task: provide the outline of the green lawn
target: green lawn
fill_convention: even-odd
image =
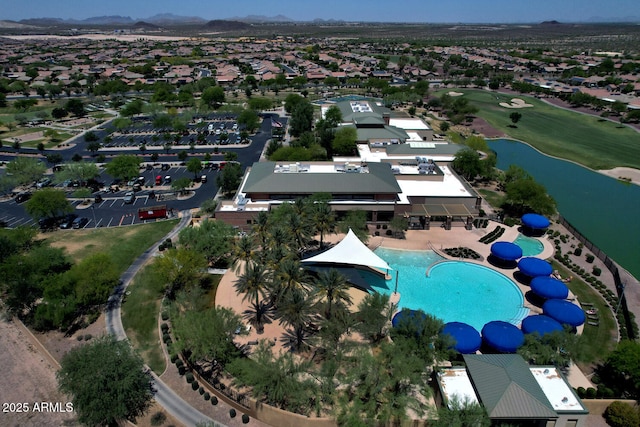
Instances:
[[[128,337],[145,362],[156,374],[160,375],[164,372],[166,365],[158,329],[158,318],[165,286],[165,282],[154,269],[152,265],[148,265],[138,274],[133,282],[127,289],[128,293],[122,306],[122,322]]]
[[[471,103],[479,108],[477,115],[483,118],[494,127],[504,132],[512,138],[526,142],[546,154],[574,161],[593,169],[610,169],[614,167],[624,166],[640,169],[640,133],[623,125],[597,117],[566,110],[549,105],[536,98],[519,95],[508,95],[484,90],[470,89],[456,89],[456,91],[464,93]],[[511,109],[500,106],[499,102],[509,102],[513,98],[520,98],[534,107]],[[523,116],[514,126],[509,117],[512,112],[519,112]],[[436,92],[437,95],[441,95],[449,90]]]
[[[554,260],[552,263],[554,270],[558,270],[562,277],[575,276],[568,285],[571,291],[581,303],[591,303],[598,312],[599,322],[599,326],[594,326],[585,324],[583,332],[578,342],[578,345],[576,362],[583,372],[590,372],[596,364],[603,361],[615,347],[617,342],[617,325],[612,313],[606,302],[596,290],[576,276],[569,270],[561,264]]]
[[[177,225],[178,219],[123,227],[115,227],[78,230],[61,230],[42,235],[54,247],[64,247],[74,262],[78,262],[90,255],[98,253],[108,253],[123,272],[129,267],[134,260]]]

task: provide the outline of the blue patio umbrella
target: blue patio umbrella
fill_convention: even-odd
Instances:
[[[407,322],[413,322],[419,325],[427,317],[425,313],[421,311],[413,310],[405,308],[395,314],[392,319],[392,326],[395,328],[399,327],[402,323]]]
[[[521,220],[524,226],[533,229],[545,229],[549,227],[550,221],[545,217],[539,214],[532,213],[529,213],[522,215]]]
[[[550,299],[543,304],[543,314],[548,316],[563,324],[567,324],[575,327],[582,325],[585,321],[586,317],[582,308],[566,300]]]
[[[492,244],[491,249],[491,254],[496,257],[506,261],[514,261],[522,257],[523,253],[522,248],[518,245],[512,242],[500,241]]]
[[[524,343],[524,335],[522,331],[511,323],[500,321],[493,321],[486,324],[482,329],[482,337],[485,343],[490,347],[502,353],[515,353],[518,348]]]
[[[549,276],[554,271],[550,263],[542,259],[534,257],[524,257],[518,261],[518,267],[520,272],[530,277],[545,276]]]
[[[537,333],[541,336],[550,333],[557,331],[562,331],[564,330],[563,326],[559,322],[548,316],[544,315],[532,315],[523,319],[521,327],[522,331],[526,334]]]
[[[455,342],[454,349],[463,354],[471,354],[476,352],[481,346],[481,338],[479,333],[475,328],[468,324],[460,322],[450,322],[445,324],[441,335],[450,335]]]
[[[533,292],[539,296],[546,299],[567,299],[569,291],[566,285],[561,281],[549,276],[538,276],[531,279],[530,286]]]

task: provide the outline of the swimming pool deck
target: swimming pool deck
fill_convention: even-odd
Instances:
[[[446,230],[440,227],[427,230],[406,230],[404,239],[398,239],[386,236],[371,236],[366,245],[373,250],[379,247],[412,250],[436,250],[443,256],[442,250],[451,247],[466,247],[474,250],[482,256],[482,260],[470,261],[478,263],[500,272],[513,280],[523,294],[530,290],[529,287],[516,280],[513,275],[517,268],[501,268],[489,263],[487,259],[490,253],[491,244],[484,244],[478,240],[499,225],[505,225],[490,221],[487,228],[467,230],[462,227]],[[235,340],[237,344],[253,346],[260,340],[266,340],[272,344],[273,350],[276,354],[286,349],[285,328],[277,321],[264,325],[264,331],[259,333],[253,328],[248,329],[248,335],[238,335]],[[243,295],[236,295],[234,284],[237,280],[237,275],[231,270],[227,270],[218,285],[215,304],[233,309],[237,313],[241,313],[250,308],[250,302],[242,300]],[[574,366],[570,371],[569,378],[571,385],[575,387],[582,386],[586,388],[593,386],[585,376]],[[544,247],[543,252],[535,256],[545,259],[551,258],[554,254],[554,244],[544,236],[540,238]],[[519,235],[518,227],[505,227],[505,233],[496,241],[506,241],[513,242]],[[364,291],[352,287],[349,292],[354,309],[366,295]],[[343,239],[345,234],[334,234],[324,237],[325,242],[337,243]],[[525,297],[524,304],[532,313],[542,313],[541,308],[535,306],[528,302]],[[401,295],[392,295],[393,300],[397,302]],[[581,333],[583,326],[579,326],[577,333]],[[575,298],[570,294],[569,298]]]

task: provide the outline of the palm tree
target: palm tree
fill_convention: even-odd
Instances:
[[[348,292],[350,286],[345,277],[332,267],[330,270],[321,272],[317,277],[314,283],[316,287],[315,294],[320,301],[326,299],[327,303],[327,307],[325,313],[327,319],[331,318],[333,303],[343,303],[348,306],[352,304],[351,297]]]
[[[305,331],[309,323],[313,318],[313,303],[305,291],[297,289],[286,295],[277,311],[281,323],[292,328],[293,332],[290,337],[293,349],[300,350],[305,342],[306,336]]]
[[[236,274],[240,272],[243,262],[245,266],[245,272],[249,262],[253,260],[255,254],[256,246],[254,239],[249,235],[244,235],[239,239],[234,242],[233,253],[233,261],[234,271]]]
[[[260,297],[264,298],[268,284],[268,277],[262,265],[252,263],[248,263],[243,274],[238,279],[235,283],[236,292],[244,294],[242,301],[249,299],[254,300],[253,304],[255,311],[255,320],[256,328],[260,329],[262,325],[262,316],[264,313],[260,303]]]
[[[307,244],[311,239],[312,233],[310,224],[306,218],[296,214],[292,214],[289,219],[288,228],[290,232],[294,242],[296,246],[297,252],[301,252],[305,249]]]
[[[298,289],[307,290],[306,285],[306,273],[303,269],[299,260],[288,258],[286,258],[277,264],[277,268],[274,274],[276,280],[274,281],[280,283],[280,291],[277,300],[286,295],[294,289]]]
[[[320,202],[315,205],[315,209],[313,217],[313,224],[315,228],[320,235],[320,249],[323,249],[323,238],[325,233],[332,232],[335,228],[337,221],[334,213],[329,204],[325,202]]]

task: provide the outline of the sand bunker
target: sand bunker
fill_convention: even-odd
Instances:
[[[517,98],[513,98],[512,100],[511,98],[511,103],[501,102],[499,105],[505,108],[518,108],[533,107],[533,105],[532,104],[528,104],[524,101],[521,99]]]
[[[453,91],[450,91],[449,93],[448,91],[448,95],[452,97],[456,97],[464,95],[463,93]]]

